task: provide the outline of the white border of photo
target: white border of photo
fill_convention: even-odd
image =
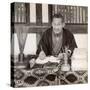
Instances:
[[[46,3],[55,4],[72,5],[87,6],[89,7],[90,6],[89,3],[90,0],[1,0],[0,5],[0,12],[1,10],[0,17],[0,30],[1,28],[0,33],[0,55],[1,53],[0,58],[0,73],[1,71],[0,76],[0,90],[11,90],[14,88],[10,87],[10,48],[11,50],[10,45],[10,3],[13,2],[23,2],[38,3]],[[38,89],[36,90],[43,90],[41,89],[45,90],[47,89],[48,90],[52,89],[53,90],[58,89],[56,90],[61,90],[59,89],[64,90],[85,90],[85,89],[89,90],[90,86],[90,82],[87,84],[81,84],[71,85],[53,86],[45,87],[47,86],[43,87],[34,87],[17,88],[17,90],[30,90],[30,89],[34,90]],[[88,63],[90,63],[90,57],[89,53],[90,55],[89,50],[88,53]],[[90,26],[89,24],[88,26],[89,26],[88,31],[88,32],[90,35]],[[90,65],[87,66],[89,66],[88,69],[89,73],[88,76],[90,76],[90,69],[89,71]],[[90,40],[88,40],[89,42],[87,43],[89,44],[87,45],[90,46]],[[88,12],[89,10],[89,15],[87,15],[90,16],[90,11],[89,9]],[[88,17],[88,21],[89,19],[90,20],[90,18],[90,17]],[[89,39],[90,37],[90,36],[89,34],[88,37]],[[88,46],[88,50],[90,49],[89,48]],[[90,23],[90,21],[89,22],[90,25]],[[90,78],[89,79],[90,81]]]

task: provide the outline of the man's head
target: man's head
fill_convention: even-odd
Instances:
[[[62,30],[62,29],[65,25],[63,16],[60,14],[57,14],[53,15],[52,25],[53,29],[53,32],[57,34],[63,31]]]

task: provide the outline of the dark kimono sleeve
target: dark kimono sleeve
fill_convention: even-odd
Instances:
[[[38,46],[36,53],[37,57],[41,51],[42,49],[47,56],[48,49],[47,46],[47,41],[48,43],[47,39],[48,41],[46,34],[47,33],[44,33],[38,45]]]
[[[71,51],[71,55],[70,56],[72,55],[75,48],[77,48],[77,46],[74,36],[73,35],[73,33],[69,39],[69,50]]]

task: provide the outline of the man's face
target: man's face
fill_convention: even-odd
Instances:
[[[63,23],[61,18],[53,18],[52,26],[53,28],[53,32],[57,34],[63,31],[62,30],[62,29],[64,26],[65,25],[64,22]]]

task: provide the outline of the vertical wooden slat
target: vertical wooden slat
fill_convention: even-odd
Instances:
[[[85,12],[85,8],[83,8],[83,23],[85,23],[85,16],[86,18]]]
[[[57,10],[58,6],[56,4],[55,7],[55,14],[59,13],[58,12]]]
[[[66,6],[65,7],[65,11],[64,20],[66,24],[67,22],[67,18],[66,17],[67,13]]]
[[[71,21],[70,13],[71,9],[70,11],[71,7],[69,5],[68,8],[68,23],[72,22]]]
[[[26,22],[27,24],[30,23],[30,4],[29,3],[25,3],[26,11]]]
[[[55,13],[55,5],[53,5],[52,8],[52,15],[56,14]]]
[[[74,8],[75,7],[71,6],[71,23],[74,23]]]
[[[18,5],[17,14],[17,22],[20,22],[21,18],[20,17],[20,13],[21,9],[20,11],[20,5]]]
[[[17,22],[17,9],[16,2],[14,6],[15,13],[14,22]]]
[[[77,23],[79,23],[79,16],[80,12],[79,11],[79,7],[77,5]]]
[[[66,22],[64,23],[68,23],[68,17],[67,19],[68,9],[66,5]]]
[[[21,23],[25,23],[25,16],[26,12],[25,7],[25,3],[21,3]]]
[[[80,7],[80,18],[79,16],[80,20],[80,23],[82,23],[82,7]]]
[[[42,23],[42,5],[40,4],[36,4],[36,23],[37,25],[41,25]]]
[[[42,4],[42,23],[48,23],[49,22],[48,11],[48,4]]]
[[[52,5],[48,5],[48,11],[49,23],[51,26],[52,18]]]
[[[76,6],[74,6],[74,23],[76,23],[76,16],[77,18],[76,11]]]
[[[30,23],[36,23],[36,4],[30,4]]]
[[[85,18],[85,23],[88,23],[88,7],[86,7],[85,10],[86,17]]]

